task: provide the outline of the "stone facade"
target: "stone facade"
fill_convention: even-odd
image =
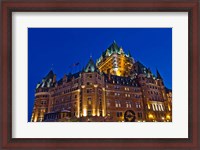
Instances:
[[[72,74],[65,75],[57,82],[55,73],[51,70],[43,80],[37,85],[35,95],[35,101],[33,109],[31,121],[33,122],[50,121],[72,121],[115,122],[121,121],[122,122],[126,121],[151,122],[157,121],[161,122],[172,121],[172,91],[165,87],[162,77],[158,71],[156,77],[152,74],[150,69],[146,67],[141,63],[139,61],[135,62],[130,53],[125,54],[122,48],[119,48],[116,42],[113,42],[111,46],[105,51],[95,63],[91,58],[86,66],[82,71]]]

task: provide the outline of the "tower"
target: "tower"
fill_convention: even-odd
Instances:
[[[122,76],[126,76],[126,77],[131,75],[131,71],[134,61],[134,60],[131,56],[130,51],[129,54],[125,54],[121,46],[120,48],[115,41],[102,53],[102,54],[100,58],[98,59],[96,64],[100,72],[105,72],[103,73],[109,74],[109,73],[113,75]]]
[[[43,79],[41,83],[40,83],[36,86],[35,95],[34,105],[31,120],[31,122],[40,122],[44,120],[44,114],[48,112],[49,98],[50,97],[49,88],[53,86],[56,77],[52,70],[43,78]]]
[[[96,65],[91,57],[89,61],[87,64],[82,73],[82,83],[81,90],[82,116],[84,117],[105,116],[106,112],[105,92],[104,85],[104,78],[96,66]]]

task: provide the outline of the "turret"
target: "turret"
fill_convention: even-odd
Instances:
[[[84,67],[84,72],[97,72],[97,68],[96,65],[93,60],[91,56],[90,59],[85,68]]]
[[[35,100],[35,101],[32,114],[31,121],[32,122],[40,122],[44,120],[44,114],[47,113],[48,109],[49,99],[49,89],[53,87],[54,86],[54,82],[56,82],[56,77],[52,70],[42,79],[42,82],[38,83],[36,87]]]

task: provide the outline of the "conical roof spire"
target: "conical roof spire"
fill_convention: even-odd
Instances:
[[[54,74],[52,68],[46,76],[45,79],[53,78]]]
[[[54,75],[55,75],[53,71],[51,69],[48,74],[43,78],[41,83],[37,85],[36,89],[37,88],[51,87],[53,85]]]
[[[158,70],[159,69],[156,69],[157,77],[157,79],[161,79],[162,81],[162,78]]]
[[[84,70],[86,72],[95,72],[97,69],[95,64],[91,56],[90,59],[86,66]]]

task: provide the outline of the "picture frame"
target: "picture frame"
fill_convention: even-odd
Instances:
[[[2,34],[1,67],[1,102],[1,125],[0,129],[1,133],[1,149],[16,149],[27,148],[25,149],[48,148],[56,149],[61,148],[70,149],[74,148],[79,149],[96,149],[94,148],[103,149],[115,149],[113,148],[125,149],[190,149],[196,150],[200,148],[199,139],[200,134],[199,133],[199,93],[198,95],[199,87],[199,43],[199,9],[200,4],[198,0],[181,0],[167,1],[161,0],[159,1],[155,0],[147,1],[143,0],[141,1],[131,0],[123,1],[119,0],[97,1],[85,0],[83,1],[79,0],[53,1],[49,0],[43,1],[32,0],[28,1],[18,0],[8,0],[2,2]],[[188,113],[189,119],[188,123],[189,129],[188,138],[156,138],[152,139],[146,138],[122,138],[118,139],[112,138],[12,138],[12,127],[13,129],[12,120],[12,76],[15,76],[12,72],[12,12],[188,12],[189,20],[188,19],[189,31],[188,63],[189,69],[188,75],[189,84],[188,109],[189,109]]]

